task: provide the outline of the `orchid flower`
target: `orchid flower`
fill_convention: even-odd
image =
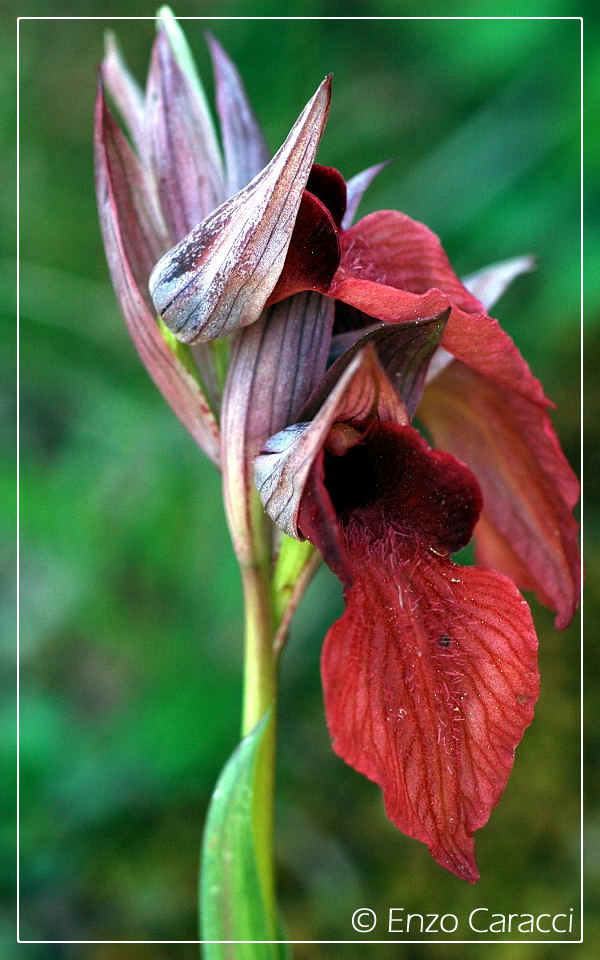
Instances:
[[[381,367],[372,344],[361,349],[348,364],[329,393],[324,383],[305,412],[315,416],[272,437],[257,460],[257,481],[268,513],[292,535],[309,537],[345,586],[346,613],[328,632],[322,655],[322,676],[328,725],[335,750],[345,761],[381,786],[389,819],[403,832],[426,843],[441,866],[472,882],[478,879],[471,833],[486,823],[512,768],[515,749],[532,717],[538,693],[537,642],[529,609],[511,579],[491,569],[456,567],[449,555],[468,543],[482,507],[481,488],[472,472],[450,454],[431,450],[410,423],[407,411]]]
[[[578,484],[565,459],[546,410],[552,405],[513,342],[488,311],[510,282],[533,265],[527,256],[490,267],[461,282],[434,233],[405,214],[390,210],[374,213],[351,225],[364,190],[386,164],[378,164],[346,182],[338,171],[314,162],[329,110],[331,78],[324,79],[271,160],[235,66],[211,38],[224,157],[220,152],[202,89],[176,21],[166,12],[155,43],[145,100],[111,42],[103,67],[95,115],[98,198],[109,268],[130,332],[151,375],[183,423],[223,473],[226,512],[253,622],[249,631],[254,694],[245,703],[244,733],[256,727],[272,699],[281,635],[314,566],[314,546],[343,583],[347,609],[327,634],[321,658],[325,708],[335,751],[348,763],[382,787],[387,815],[401,831],[426,843],[441,865],[473,883],[478,877],[472,833],[486,822],[505,785],[538,695],[537,642],[530,611],[518,588],[531,590],[556,612],[559,628],[571,621],[578,599],[579,559],[572,509],[578,497]],[[309,544],[294,574],[287,613],[270,609],[268,598],[283,544]],[[450,557],[475,537],[477,567],[457,567]],[[105,85],[129,130],[130,143],[107,110]],[[416,414],[438,447],[432,451],[411,422]]]
[[[573,508],[579,489],[550,423],[541,387],[510,340],[483,310],[514,276],[532,265],[527,257],[491,268],[468,280],[472,293],[455,277],[438,240],[427,228],[391,211],[371,215],[341,235],[341,262],[324,296],[343,299],[335,319],[332,356],[340,356],[302,414],[302,421],[268,440],[256,462],[256,480],[268,513],[289,535],[312,540],[345,587],[346,612],[327,634],[322,656],[322,676],[328,724],[335,750],[345,761],[381,786],[389,818],[404,832],[426,843],[440,864],[470,881],[478,879],[471,834],[486,822],[506,783],[517,745],[531,720],[537,696],[536,640],[530,614],[516,587],[534,589],[541,601],[556,609],[558,627],[570,622],[578,599],[579,564]],[[365,372],[381,386],[385,370],[401,399],[405,407],[390,417],[389,404],[374,400]],[[466,544],[475,532],[479,567],[457,570],[448,556]],[[415,411],[445,454],[430,451],[409,423]],[[426,333],[427,313],[444,308],[441,339]],[[419,323],[422,331],[407,347],[407,327]],[[348,362],[359,366],[348,381]]]

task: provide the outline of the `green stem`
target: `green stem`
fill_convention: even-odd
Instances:
[[[273,650],[274,627],[269,578],[263,566],[253,566],[242,569],[245,612],[244,700],[243,705],[242,736],[249,734],[269,710],[270,716],[263,738],[254,787],[253,831],[258,868],[265,906],[272,930],[273,938],[277,938],[277,917],[274,869],[274,831],[273,827],[277,709],[277,657]]]

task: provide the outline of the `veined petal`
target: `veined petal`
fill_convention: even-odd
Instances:
[[[479,299],[487,311],[491,308],[515,279],[525,273],[533,271],[536,266],[536,258],[530,255],[524,255],[490,265],[463,279],[463,284],[469,292]]]
[[[342,228],[347,231],[351,226],[363,196],[366,190],[378,174],[392,162],[388,160],[372,166],[362,171],[347,181],[346,185],[347,189],[347,202],[346,211],[342,220]]]
[[[386,210],[373,213],[363,218],[353,227],[344,233],[342,240],[342,268],[350,274],[416,294],[423,294],[434,288],[446,294],[457,308],[468,312],[483,313],[482,303],[469,293],[452,268],[439,239],[427,226],[397,211]]]
[[[225,195],[222,167],[210,117],[203,97],[198,96],[197,87],[182,69],[166,29],[161,26],[154,44],[146,93],[146,132],[149,157],[156,181],[163,211],[171,234],[172,242],[177,242],[221,203]]]
[[[269,308],[255,324],[237,333],[234,343],[224,393],[221,427],[222,435],[221,456],[228,521],[237,557],[241,562],[251,562],[252,539],[251,492],[253,488],[253,460],[269,437],[297,419],[313,388],[325,371],[333,321],[334,306],[332,301],[314,293],[301,293]]]
[[[156,225],[146,206],[148,196],[144,188],[144,173],[129,144],[108,112],[100,84],[96,103],[95,135],[96,186],[100,219],[106,254],[113,283],[130,335],[151,377],[181,422],[211,459],[218,464],[219,450],[218,427],[204,395],[192,373],[166,342],[157,324],[147,298],[146,281],[154,253],[153,244],[160,242],[155,231]]]
[[[209,340],[256,321],[276,284],[284,264],[301,198],[327,117],[330,98],[330,78],[326,78],[301,114],[282,147],[259,175],[246,187],[220,206],[181,242],[164,256],[155,267],[150,280],[150,289],[155,305],[165,322],[182,341]]]
[[[227,177],[227,195],[231,196],[249,183],[268,163],[270,155],[261,130],[248,99],[242,80],[235,65],[212,34],[206,33],[213,63],[216,87],[216,97],[224,148]]]
[[[446,294],[434,288],[423,294],[417,294],[347,274],[340,266],[327,294],[346,303],[371,317],[387,322],[398,323],[435,315],[450,307],[451,311],[442,342],[443,347],[455,357],[493,381],[537,403],[552,405],[545,396],[542,387],[508,334],[503,331],[497,320],[485,314],[472,314],[455,308]]]
[[[144,97],[141,89],[127,68],[113,33],[108,31],[105,38],[105,54],[102,65],[102,76],[104,83],[118,110],[125,125],[131,136],[139,157],[143,159],[145,155],[145,144]]]
[[[321,661],[327,720],[337,754],[382,787],[387,815],[401,831],[427,844],[438,863],[472,883],[478,879],[471,833],[484,825],[503,790],[514,761],[514,751],[532,717],[538,690],[535,633],[527,605],[511,582],[498,573],[477,568],[457,568],[446,555],[468,541],[482,501],[476,482],[469,470],[448,454],[430,451],[412,427],[384,423],[376,426],[364,442],[337,456],[321,452],[308,480],[298,519],[302,531],[339,575],[339,552],[343,558],[346,612],[328,633]]]
[[[535,590],[540,601],[557,611],[557,627],[565,627],[572,618],[579,596],[579,555],[577,545],[577,526],[570,512],[579,496],[579,485],[562,452],[548,415],[542,407],[486,379],[476,372],[455,361],[427,386],[418,414],[433,435],[436,444],[450,451],[471,467],[478,478],[484,495],[484,511],[476,533],[478,561],[511,576],[520,587]]]
[[[456,568],[451,562],[426,555],[422,563],[404,564],[391,557],[385,566],[365,561],[368,569],[356,575],[346,595],[346,613],[328,632],[322,657],[322,674],[327,720],[335,751],[349,764],[382,787],[387,817],[403,832],[427,845],[440,865],[472,883],[478,879],[472,832],[485,824],[504,789],[514,761],[514,751],[531,719],[538,692],[535,635],[529,612],[512,582],[499,574],[478,568]]]
[[[267,514],[287,534],[298,539],[304,539],[297,526],[297,515],[305,484],[314,461],[335,423],[348,426],[350,438],[356,433],[352,425],[378,414],[386,419],[400,423],[408,423],[406,411],[380,365],[373,346],[369,344],[361,352],[356,354],[346,368],[339,368],[339,380],[334,385],[327,379],[326,392],[317,389],[300,415],[306,419],[290,426],[271,437],[264,445],[255,461],[255,483]]]

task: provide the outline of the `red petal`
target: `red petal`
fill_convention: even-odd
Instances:
[[[343,457],[322,456],[313,470],[300,508],[299,525],[346,581],[346,612],[328,633],[321,661],[327,718],[336,753],[383,788],[387,816],[405,833],[427,844],[441,865],[473,883],[478,877],[473,848],[472,832],[484,825],[503,791],[514,760],[514,751],[531,719],[538,692],[535,633],[528,607],[513,584],[499,573],[478,568],[458,568],[444,555],[468,540],[481,503],[477,485],[470,471],[448,455],[429,451],[414,429],[381,423],[361,444],[352,445]]]
[[[348,274],[341,266],[335,276],[327,294],[356,308],[369,316],[388,322],[401,322],[423,318],[441,313],[448,305],[452,307],[442,343],[443,347],[457,358],[494,381],[538,403],[549,403],[538,380],[534,376],[512,340],[501,328],[498,321],[484,314],[471,314],[456,308],[451,302],[451,298],[439,290],[432,289],[422,294],[416,294]]]
[[[377,563],[372,553],[357,554],[352,586],[346,593],[346,613],[329,631],[321,659],[327,719],[335,751],[348,763],[382,787],[387,815],[401,831],[427,844],[439,864],[472,883],[478,879],[472,833],[486,822],[505,787],[514,759],[514,751],[531,719],[538,692],[535,633],[528,608],[511,582],[499,574],[478,568],[456,568],[451,562],[423,553],[410,563],[393,554]]]
[[[459,363],[454,362],[427,386],[418,414],[434,436],[436,444],[450,451],[471,467],[480,482],[484,497],[484,513],[476,533],[479,561],[511,576],[521,588],[534,589],[542,602],[556,610],[558,627],[565,627],[572,617],[579,598],[579,555],[577,545],[577,526],[570,512],[579,495],[578,483],[561,450],[550,420],[542,407],[500,387]]]
[[[397,211],[385,210],[376,212],[365,217],[343,235],[342,246],[342,268],[350,274],[417,294],[422,294],[433,288],[443,291],[457,308],[470,312],[484,313],[482,303],[469,293],[452,268],[438,237],[423,224]]]

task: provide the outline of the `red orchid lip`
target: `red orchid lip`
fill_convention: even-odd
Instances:
[[[456,567],[447,556],[468,542],[482,505],[480,488],[470,471],[448,454],[430,451],[413,427],[378,421],[352,422],[352,442],[336,456],[327,444],[316,459],[301,503],[298,523],[304,534],[316,544],[345,585],[346,613],[329,629],[322,655],[322,674],[327,720],[335,751],[348,763],[381,786],[388,818],[402,831],[427,844],[440,865],[472,883],[478,879],[472,833],[486,822],[504,788],[514,760],[514,751],[531,719],[538,692],[537,643],[529,609],[510,580],[489,570]]]
[[[426,470],[427,458],[423,456],[424,442],[412,428],[384,424],[372,418],[359,424],[354,421],[351,428],[360,434],[360,441],[354,442],[339,455],[326,450],[324,457],[324,482],[339,522],[343,525],[362,523],[365,536],[370,536],[369,525],[375,524],[375,537],[381,532],[382,524],[391,525],[407,540],[426,538],[427,547],[442,555],[453,553],[469,543],[482,506],[481,490],[473,474],[447,454],[437,451],[429,454],[429,477]]]
[[[298,527],[308,539],[321,523],[338,525],[349,545],[353,538],[362,540],[363,560],[371,549],[378,549],[377,542],[399,537],[395,551],[412,556],[416,545],[423,550],[429,550],[444,558],[468,544],[482,507],[482,495],[475,476],[452,456],[440,451],[429,451],[424,441],[412,427],[382,422],[376,417],[353,421],[349,424],[337,423],[333,429],[352,429],[352,440],[334,453],[331,449],[331,431],[326,439],[313,468],[321,478],[329,503],[323,517],[306,513],[310,495],[305,493],[300,505]],[[315,487],[315,476],[309,482],[309,489]]]

